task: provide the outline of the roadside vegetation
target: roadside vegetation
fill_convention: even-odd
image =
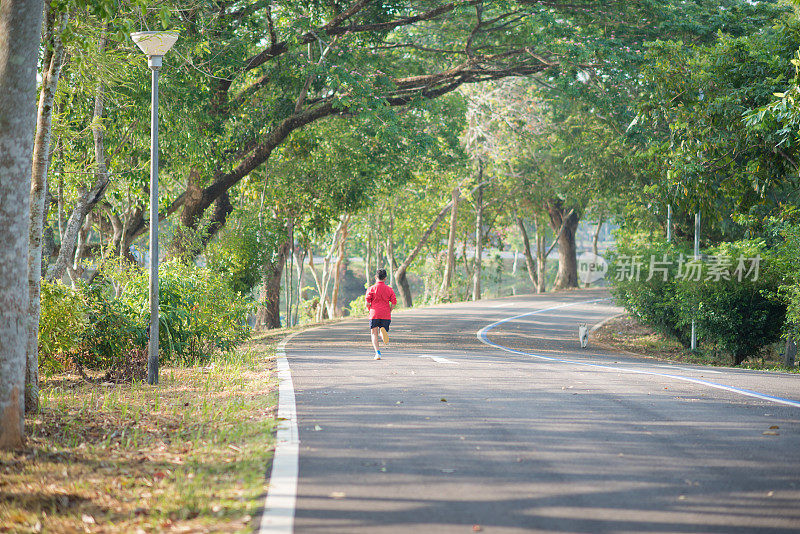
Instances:
[[[179,365],[163,368],[158,389],[139,381],[108,381],[96,372],[85,378],[74,374],[59,374],[42,380],[40,411],[27,420],[28,437],[26,449],[0,452],[0,532],[249,532],[263,502],[266,469],[273,453],[277,379],[273,373],[275,337],[266,337],[193,365]]]

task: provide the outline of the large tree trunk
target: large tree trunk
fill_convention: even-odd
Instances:
[[[34,134],[37,61],[40,41],[43,4],[41,0],[1,0],[0,5],[0,224],[4,237],[0,252],[0,449],[14,449],[22,447],[24,435],[26,353],[29,327],[29,298],[28,277],[30,202],[32,167],[32,153]]]
[[[473,283],[472,300],[476,301],[481,299],[481,278],[482,270],[483,216],[484,209],[483,202],[483,187],[481,186],[477,189],[476,208],[475,243],[475,255],[473,269]],[[482,163],[481,161],[480,171],[479,180],[482,178]]]
[[[277,258],[266,266],[264,270],[262,291],[261,291],[259,307],[256,314],[256,330],[264,330],[277,328],[281,328],[280,315],[280,294],[282,273],[286,256],[289,252],[290,248],[290,243],[288,239],[279,247]]]
[[[578,288],[577,259],[575,235],[578,226],[579,218],[575,210],[564,208],[561,199],[547,202],[546,207],[549,215],[551,227],[557,234],[559,254],[559,268],[554,288],[559,289]]]
[[[460,190],[456,187],[452,192],[450,220],[445,268],[441,285],[439,289],[439,300],[449,300],[451,296],[451,292],[452,280],[455,268],[455,244],[457,225],[458,206],[460,197]]]
[[[42,253],[43,229],[46,217],[45,200],[47,189],[47,174],[50,163],[53,102],[63,63],[64,56],[61,35],[67,23],[67,13],[55,14],[47,3],[45,21],[45,39],[47,46],[43,64],[42,83],[38,108],[36,128],[33,151],[30,197],[30,244],[28,262],[29,308],[30,321],[27,339],[25,402],[26,413],[34,413],[38,411],[39,403],[38,355],[38,335],[41,309],[40,304],[42,269]]]

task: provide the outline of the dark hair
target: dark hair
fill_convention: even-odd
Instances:
[[[378,269],[376,275],[379,280],[385,280],[387,277],[387,271],[384,269]]]

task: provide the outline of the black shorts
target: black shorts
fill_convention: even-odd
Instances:
[[[391,320],[389,319],[370,319],[370,329],[382,327],[388,331]]]

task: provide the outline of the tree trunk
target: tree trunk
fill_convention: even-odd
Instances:
[[[795,367],[795,363],[797,352],[797,344],[794,338],[790,337],[786,342],[783,357],[783,363],[784,367],[791,368]]]
[[[455,268],[455,242],[457,226],[458,205],[460,197],[460,192],[459,188],[454,188],[452,193],[450,221],[445,269],[441,285],[439,291],[439,300],[449,300],[451,296],[451,290],[452,280]]]
[[[394,253],[393,241],[394,223],[394,213],[393,209],[390,209],[389,214],[389,227],[386,240],[386,249],[387,263],[389,278],[389,285],[395,285],[397,264]],[[371,281],[372,277],[368,275],[367,280],[368,284]]]
[[[0,5],[0,225],[5,237],[0,252],[0,449],[17,449],[23,445],[24,433],[26,354],[29,326],[29,308],[30,304],[28,280],[30,201],[34,131],[37,63],[41,32],[43,5],[42,0],[3,0]]]
[[[537,293],[546,293],[546,283],[547,261],[548,254],[546,248],[546,228],[542,228],[540,232],[538,223],[535,223],[535,239],[537,256],[536,265],[537,272],[536,277],[537,282],[536,289]]]
[[[530,242],[529,237],[522,218],[517,216],[516,220],[523,242],[523,248],[528,274],[536,292],[538,293],[537,273],[535,263],[531,253]]]
[[[41,309],[40,305],[43,251],[42,247],[43,233],[46,218],[47,174],[50,163],[53,102],[63,63],[63,49],[61,35],[67,23],[67,12],[57,15],[52,12],[48,3],[45,9],[46,13],[44,30],[47,47],[44,61],[33,151],[31,188],[30,193],[30,244],[28,260],[29,309],[30,322],[27,339],[25,402],[26,413],[34,413],[38,411],[39,403],[38,359],[38,335]]]
[[[342,279],[346,268],[345,262],[346,242],[348,235],[348,228],[350,216],[349,214],[344,217],[338,244],[338,253],[336,262],[334,268],[334,283],[331,300],[329,315],[333,317],[341,317],[343,314],[343,309],[338,303]]]
[[[277,328],[281,328],[280,315],[280,296],[282,272],[286,256],[289,253],[290,245],[288,238],[279,248],[277,258],[264,267],[263,284],[260,297],[259,307],[256,314],[256,330],[264,330]]]
[[[599,235],[601,231],[602,227],[604,223],[602,216],[598,221],[596,228],[593,234],[592,241],[592,250],[594,255],[597,256],[598,254],[598,245]]]
[[[476,210],[475,243],[475,255],[473,267],[473,283],[472,300],[476,301],[481,299],[481,282],[482,266],[483,216],[484,209],[483,202],[483,187],[481,186],[477,189]],[[482,163],[480,167],[482,174]]]
[[[304,261],[305,257],[305,248],[302,246],[296,246],[293,242],[293,251],[297,272],[298,289],[297,294],[297,305],[295,309],[294,320],[294,324],[299,324],[299,312],[300,306],[303,300],[303,278],[305,267]],[[298,240],[298,245],[300,244]]]
[[[578,288],[577,259],[575,236],[579,219],[574,209],[567,210],[560,199],[546,203],[546,207],[549,215],[551,227],[556,232],[559,252],[559,267],[554,289]]]

